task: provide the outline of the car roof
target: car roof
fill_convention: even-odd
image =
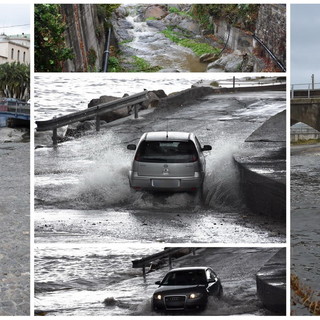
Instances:
[[[199,267],[188,267],[176,268],[169,271],[169,272],[184,271],[200,270],[204,270],[204,271],[208,269],[209,269],[209,267],[205,267],[201,266]]]
[[[191,140],[195,137],[193,133],[182,132],[168,131],[160,131],[158,132],[148,132],[143,135],[143,140],[150,141],[177,141],[175,140],[182,141],[186,141]]]

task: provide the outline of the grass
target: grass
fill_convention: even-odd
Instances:
[[[145,20],[147,21],[154,20],[158,20],[158,19],[154,17],[150,17]]]
[[[214,54],[219,54],[220,50],[205,43],[200,43],[194,40],[189,38],[185,38],[185,35],[182,33],[176,32],[170,29],[166,29],[161,32],[169,39],[173,42],[182,46],[189,48],[198,56],[209,53]]]
[[[151,64],[144,59],[136,56],[133,56],[132,58],[134,63],[134,67],[133,70],[130,71],[135,72],[156,72],[160,70],[161,68],[157,66],[151,66]]]
[[[186,16],[191,16],[189,13],[181,11],[177,8],[175,7],[170,7],[169,10],[170,13],[175,13],[179,15]]]
[[[120,65],[119,59],[116,57],[111,56],[110,58],[109,56],[108,63],[108,72],[122,72],[123,70]]]
[[[125,40],[120,42],[119,41],[119,45],[123,45],[129,43],[130,43],[134,40]]]

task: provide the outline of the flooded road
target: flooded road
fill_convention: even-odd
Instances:
[[[146,275],[144,280],[141,269],[132,269],[131,261],[162,250],[161,245],[136,245],[132,244],[114,246],[105,244],[77,244],[71,243],[62,245],[44,242],[35,246],[36,259],[35,263],[36,295],[35,302],[37,310],[45,311],[49,315],[105,316],[122,315],[158,315],[151,311],[151,298],[154,291],[157,287],[154,283],[162,278],[169,269],[167,265]],[[210,298],[207,309],[200,315],[273,315],[270,311],[266,310],[256,295],[256,288],[255,275],[266,261],[270,259],[278,250],[274,248],[203,248],[196,251],[195,255],[190,254],[173,260],[173,267],[194,266],[204,265],[212,267],[221,279],[224,291],[223,299]]]
[[[102,127],[99,133],[92,131],[79,138],[59,144],[58,148],[44,147],[35,149],[35,280],[36,290],[35,307],[52,315],[133,315],[150,314],[150,298],[155,287],[154,283],[168,270],[159,270],[153,273],[144,281],[140,270],[131,268],[131,260],[163,250],[164,243],[285,243],[285,225],[269,218],[254,215],[244,205],[237,185],[239,177],[232,158],[234,152],[251,152],[242,142],[267,119],[285,108],[285,92],[259,92],[259,93],[229,94],[217,96],[208,96],[186,106],[152,109],[139,113],[139,119],[122,119]],[[202,144],[211,144],[213,149],[206,155],[207,169],[203,199],[187,193],[171,194],[153,194],[129,190],[128,172],[133,155],[126,147],[129,143],[136,143],[144,131],[167,130],[194,131]],[[82,77],[75,81],[58,75],[52,89],[52,79],[37,76],[36,81],[36,119],[43,119],[87,107],[85,102],[106,92],[110,95],[121,96],[126,92],[132,93],[146,89],[163,89],[168,93],[191,86],[189,80],[141,80],[137,83],[131,80],[99,81],[99,77],[91,82]],[[268,314],[256,297],[253,272],[259,270],[263,263],[271,257],[276,249],[254,249],[244,248],[237,253],[237,249],[229,249],[237,255],[222,254],[220,259],[207,259],[202,255],[191,263],[207,263],[216,268],[225,286],[226,295],[218,307],[214,300],[207,314]],[[58,106],[55,101],[62,101]]]
[[[196,104],[170,110],[166,108],[157,109],[147,113],[137,120],[130,119],[112,124],[98,134],[94,132],[81,138],[60,144],[57,149],[43,148],[35,150],[35,194],[36,216],[35,223],[37,236],[62,237],[66,241],[76,241],[80,237],[89,238],[95,241],[106,240],[113,242],[133,241],[168,242],[230,242],[267,243],[285,241],[285,226],[269,218],[255,216],[243,205],[238,186],[238,174],[231,155],[235,152],[242,152],[250,153],[250,149],[242,144],[244,140],[269,117],[285,108],[285,98],[283,92],[260,92],[258,98],[256,93],[214,95],[198,100]],[[133,155],[126,147],[128,143],[135,143],[145,131],[167,130],[175,131],[188,131],[196,133],[202,144],[211,144],[213,149],[206,157],[207,173],[204,185],[204,201],[194,195],[185,193],[171,194],[152,194],[130,190],[128,183],[128,172]]]
[[[319,239],[320,209],[320,193],[319,186],[320,180],[319,176],[320,164],[320,144],[314,145],[291,146],[291,167],[291,242],[292,252],[291,254],[292,272],[298,276],[302,284],[309,287],[315,291],[313,300],[319,301],[318,295],[320,291],[319,281],[320,277],[319,259],[320,255]],[[308,309],[299,304],[291,307],[295,315],[310,315]]]
[[[0,139],[4,138],[6,142],[0,141],[0,157],[1,161],[0,168],[0,190],[1,194],[0,203],[0,316],[26,316],[30,315],[30,144],[19,142],[9,142],[16,139],[17,133],[10,137],[5,134],[9,131],[12,133],[8,128],[0,128]]]

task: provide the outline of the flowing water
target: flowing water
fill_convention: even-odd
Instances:
[[[169,69],[176,70],[180,72],[202,72],[206,71],[207,63],[200,63],[199,58],[192,50],[176,44],[167,38],[165,36],[159,29],[148,25],[146,21],[141,21],[138,11],[139,7],[135,6],[127,5],[125,7],[129,14],[126,18],[127,22],[133,27],[128,31],[133,38],[133,40],[124,45],[131,48],[135,55],[146,60],[153,66],[159,66],[163,69]]]
[[[35,276],[37,297],[36,308],[59,314],[97,315],[116,314],[148,314],[150,309],[149,298],[155,288],[149,284],[159,279],[151,277],[150,283],[143,282],[139,271],[130,269],[130,260],[161,250],[159,243],[285,243],[285,226],[269,218],[254,215],[243,204],[238,187],[239,177],[232,158],[233,152],[252,152],[242,142],[268,118],[285,108],[285,95],[281,92],[260,92],[257,98],[257,93],[231,94],[220,96],[210,96],[197,100],[196,104],[178,108],[153,109],[142,112],[137,120],[130,118],[109,124],[98,133],[90,132],[82,137],[59,144],[58,148],[47,147],[35,149],[35,231],[36,253]],[[144,131],[165,129],[195,131],[202,144],[212,143],[213,150],[206,156],[207,170],[203,200],[193,194],[153,194],[133,191],[129,189],[127,176],[132,156],[126,145],[137,141]],[[149,89],[164,89],[166,93],[177,91],[190,87],[192,81],[184,79],[139,79],[105,79],[101,77],[56,75],[44,76],[36,76],[35,89],[36,119],[47,119],[59,114],[65,114],[85,107],[91,98],[96,98],[103,94],[121,96],[125,93],[135,93],[143,88]],[[236,302],[241,305],[239,313],[259,313],[261,305],[252,309],[242,305],[241,298]],[[227,302],[224,310],[217,310],[222,314],[230,312],[230,306]],[[245,288],[240,292],[250,300],[253,296],[245,294]],[[236,285],[231,280],[230,285],[236,291]],[[249,293],[256,286],[251,282]]]
[[[320,270],[319,266],[320,250],[319,240],[320,236],[319,228],[320,220],[320,193],[319,186],[320,180],[319,176],[320,164],[320,145],[313,145],[309,146],[296,146],[292,147],[291,166],[291,241],[292,251],[291,255],[292,271],[299,277],[302,284],[312,288],[315,292],[313,299],[319,302],[320,285]],[[305,315],[310,314],[306,308],[299,304],[292,307],[295,315]]]

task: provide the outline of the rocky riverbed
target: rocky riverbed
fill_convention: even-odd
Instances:
[[[163,72],[253,72],[260,72],[265,66],[263,60],[253,55],[254,42],[251,35],[222,21],[217,23],[213,21],[215,32],[206,30],[192,15],[192,6],[184,4],[160,5],[123,5],[118,8],[113,15],[112,21],[113,31],[121,52],[122,66],[126,69],[133,69],[139,58],[146,62],[153,68],[157,68]],[[201,54],[201,46],[205,46],[209,54]]]

